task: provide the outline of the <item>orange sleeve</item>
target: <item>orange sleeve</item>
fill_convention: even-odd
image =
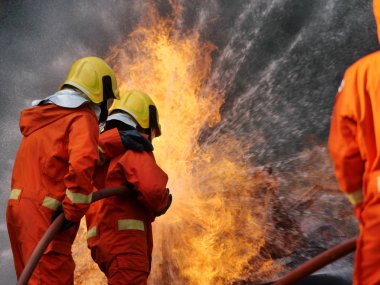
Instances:
[[[125,152],[125,149],[122,142],[118,131],[117,128],[113,128],[102,133],[99,138],[99,154],[101,162],[101,164],[110,159]]]
[[[105,188],[105,185],[106,177],[109,165],[109,162],[108,162],[104,164],[100,166],[101,165],[98,165],[95,167],[93,179],[93,185],[95,189],[101,189]]]
[[[86,212],[91,202],[93,189],[92,180],[95,166],[99,158],[98,149],[98,138],[99,134],[98,125],[96,119],[93,115],[86,112],[74,119],[69,128],[68,139],[69,169],[68,174],[63,178],[66,186],[66,195],[63,201],[63,207],[65,216],[68,220],[76,222],[79,221]]]
[[[164,171],[158,166],[154,158],[153,153],[149,152],[137,152],[129,150],[119,160],[116,165],[108,175],[107,180],[109,186],[116,186],[127,182],[133,184],[138,192],[138,200],[148,209],[154,212],[158,212],[165,208],[168,202],[168,194],[166,188],[168,177]]]
[[[346,73],[339,91],[336,98],[332,118],[328,146],[333,161],[335,173],[340,186],[341,190],[346,193],[353,204],[359,203],[357,197],[361,195],[362,179],[364,172],[364,166],[365,162],[361,156],[357,137],[358,127],[358,122],[360,106],[357,91],[360,86],[357,81],[354,69],[349,69]]]

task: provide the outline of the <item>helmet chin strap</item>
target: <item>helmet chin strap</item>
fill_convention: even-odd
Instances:
[[[98,119],[99,123],[102,123],[106,121],[108,116],[107,100],[104,100],[104,101],[100,103],[100,115]]]
[[[103,123],[107,120],[108,114],[108,100],[111,99],[113,100],[115,97],[112,86],[112,81],[110,76],[103,76],[102,80],[103,86],[103,100],[100,104],[101,113],[100,114],[99,119],[99,123]]]

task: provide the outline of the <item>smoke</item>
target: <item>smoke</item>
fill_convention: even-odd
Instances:
[[[335,93],[343,74],[344,69],[360,57],[377,49],[375,26],[369,1],[308,0],[198,1],[182,1],[182,16],[176,25],[183,33],[194,28],[200,31],[203,39],[212,42],[218,48],[214,55],[212,74],[209,81],[210,86],[225,90],[221,123],[210,129],[205,127],[199,139],[205,146],[221,134],[232,130],[236,137],[243,137],[252,142],[250,150],[245,155],[256,164],[273,168],[275,174],[281,182],[280,192],[284,192],[291,187],[295,187],[300,191],[309,189],[321,175],[331,174],[330,166],[318,173],[317,166],[327,165],[325,145]],[[0,101],[0,143],[1,151],[0,162],[2,166],[0,173],[0,257],[0,282],[13,284],[15,279],[7,234],[4,227],[6,203],[10,187],[12,165],[21,137],[18,128],[19,111],[29,105],[33,99],[43,98],[53,93],[65,77],[72,62],[79,57],[90,55],[104,56],[111,45],[118,46],[141,20],[146,5],[146,1],[99,0],[66,1],[62,0],[46,1],[0,1]],[[158,3],[161,14],[170,13],[171,8],[166,0]],[[313,165],[307,164],[311,156],[315,158]],[[334,188],[330,182],[325,188]],[[305,171],[298,171],[301,164]],[[338,199],[336,203],[345,203]],[[323,200],[323,205],[330,203]]]

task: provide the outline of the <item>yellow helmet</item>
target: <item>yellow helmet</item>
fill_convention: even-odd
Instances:
[[[100,58],[96,57],[85,57],[76,61],[72,66],[65,82],[60,86],[59,90],[63,89],[64,85],[70,85],[80,90],[93,102],[97,104],[107,100],[107,99],[114,98],[119,99],[119,94],[115,73],[106,62]]]
[[[132,116],[141,128],[146,129],[150,129],[151,135],[153,135],[152,139],[161,135],[161,127],[159,123],[159,118],[156,106],[150,96],[145,93],[136,90],[132,90],[121,95],[121,98],[118,100],[114,100],[113,104],[109,110],[109,114],[116,110],[120,110],[125,112]]]

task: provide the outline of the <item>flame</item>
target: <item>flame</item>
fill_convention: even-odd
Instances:
[[[230,133],[226,133],[202,145],[197,141],[203,128],[213,126],[221,120],[219,110],[223,102],[224,90],[217,90],[208,81],[211,72],[212,54],[216,49],[214,45],[202,42],[199,31],[180,32],[177,25],[180,20],[181,7],[178,3],[172,2],[172,14],[166,18],[161,17],[156,10],[154,4],[149,5],[144,21],[121,45],[112,47],[107,59],[116,71],[122,90],[137,89],[150,94],[157,106],[163,135],[154,141],[156,161],[169,174],[169,187],[173,195],[173,204],[165,216],[158,218],[154,224],[154,247],[152,270],[149,280],[150,284],[231,284],[235,281],[255,276],[259,279],[270,276],[280,268],[269,258],[262,257],[260,251],[264,244],[266,213],[267,205],[262,192],[271,182],[268,175],[251,167],[244,157],[249,145]],[[74,254],[77,265],[76,284],[106,284],[105,280],[81,245],[86,243],[82,229],[74,247]]]

